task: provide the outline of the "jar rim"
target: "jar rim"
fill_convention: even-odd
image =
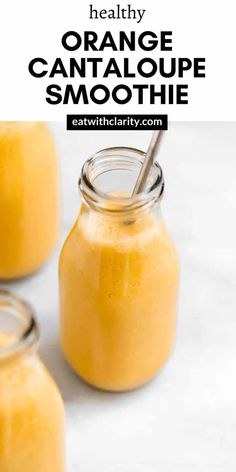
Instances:
[[[158,162],[154,162],[151,169],[153,180],[147,190],[135,195],[125,196],[115,195],[111,193],[106,193],[95,186],[94,180],[100,175],[111,170],[130,170],[128,167],[136,168],[139,173],[146,153],[137,148],[118,146],[103,149],[93,154],[90,158],[86,160],[82,168],[81,175],[79,181],[79,187],[83,200],[89,205],[102,212],[113,214],[127,213],[149,208],[158,203],[162,198],[164,190],[164,179],[162,169]],[[113,164],[113,169],[109,168],[109,164]]]
[[[5,361],[24,353],[26,351],[37,348],[40,336],[40,333],[38,325],[34,315],[34,311],[30,304],[10,291],[6,290],[0,290],[0,317],[2,312],[14,317],[20,322],[22,322],[23,328],[21,333],[14,338],[14,340],[5,346],[0,347],[0,362]]]

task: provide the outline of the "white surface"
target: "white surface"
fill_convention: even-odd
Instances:
[[[174,239],[180,255],[182,272],[176,349],[171,359],[156,379],[144,388],[128,394],[107,394],[89,388],[76,377],[63,359],[58,343],[58,305],[57,262],[59,249],[65,236],[75,219],[79,205],[77,182],[81,164],[95,150],[116,144],[128,145],[145,148],[150,134],[130,132],[112,133],[66,132],[63,124],[53,124],[60,151],[62,171],[63,224],[60,244],[57,251],[44,269],[33,277],[15,284],[8,284],[8,288],[25,297],[35,306],[42,329],[42,356],[61,389],[66,404],[67,430],[68,472],[236,472],[236,297],[235,293],[236,269],[236,225],[235,221],[236,197],[236,124],[203,124],[173,124],[163,145],[160,158],[166,178],[166,192],[162,207],[165,219]]]

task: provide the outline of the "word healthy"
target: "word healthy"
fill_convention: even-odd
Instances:
[[[117,4],[116,7],[108,10],[104,9],[98,10],[94,8],[92,4],[89,5],[90,11],[89,19],[94,19],[128,19],[128,20],[132,19],[137,21],[139,24],[142,20],[146,10],[144,9],[133,9],[129,3],[126,8],[122,8],[120,4]]]

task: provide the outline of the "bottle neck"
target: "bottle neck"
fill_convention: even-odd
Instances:
[[[131,195],[145,157],[145,153],[137,149],[121,147],[109,148],[98,152],[86,161],[82,169],[81,176],[79,180],[79,186],[83,201],[89,207],[99,212],[109,215],[125,216],[136,215],[152,208],[158,204],[163,196],[164,186],[164,180],[162,170],[158,163],[153,164],[147,183],[145,190],[141,193],[137,195]]]
[[[22,300],[8,291],[0,290],[0,365],[5,362],[26,353],[37,350],[39,338],[39,329],[34,317],[32,309],[28,303]]]

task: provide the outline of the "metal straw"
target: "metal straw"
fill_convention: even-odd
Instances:
[[[159,131],[155,131],[153,134],[147,151],[146,156],[144,160],[137,180],[133,191],[132,196],[142,192],[145,188],[147,180],[151,167],[153,164],[155,159],[154,159],[158,149],[163,133],[160,129]]]

